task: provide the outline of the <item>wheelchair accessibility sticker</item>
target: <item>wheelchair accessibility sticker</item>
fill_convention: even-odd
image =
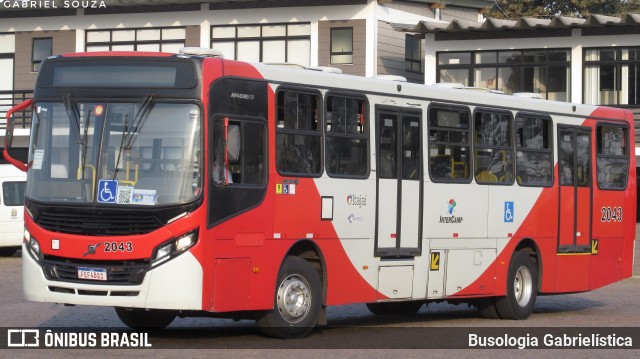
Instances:
[[[514,202],[504,202],[505,206],[504,207],[504,222],[513,222],[514,218]]]
[[[118,184],[118,180],[105,180],[101,179],[98,183],[98,190],[97,203],[116,203],[117,192]]]

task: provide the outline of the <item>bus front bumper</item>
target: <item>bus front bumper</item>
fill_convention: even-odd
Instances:
[[[188,251],[169,261],[149,270],[140,285],[107,285],[98,283],[75,283],[60,281],[53,281],[46,278],[40,265],[29,253],[27,249],[23,244],[22,268],[23,272],[23,288],[26,299],[30,301],[41,302],[53,302],[62,304],[85,305],[158,309],[189,310],[202,310],[202,294],[203,272],[202,267],[195,257]]]

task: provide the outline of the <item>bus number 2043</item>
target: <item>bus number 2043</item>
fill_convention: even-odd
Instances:
[[[622,222],[623,215],[622,212],[622,207],[602,207],[601,210],[602,215],[601,218],[601,222],[612,222],[610,221],[618,222]]]
[[[133,247],[132,242],[119,242],[121,243],[113,242],[105,242],[105,247],[104,251],[107,252],[129,252],[133,251]]]

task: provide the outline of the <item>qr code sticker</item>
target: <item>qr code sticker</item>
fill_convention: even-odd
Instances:
[[[129,204],[131,203],[132,195],[134,187],[130,186],[118,186],[117,197],[117,203],[120,204]]]

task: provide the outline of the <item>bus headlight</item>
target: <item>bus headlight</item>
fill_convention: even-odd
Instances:
[[[40,262],[41,254],[41,248],[39,243],[35,238],[31,236],[29,231],[26,228],[24,231],[24,236],[23,241],[26,245],[27,248],[29,252],[32,256],[37,262]]]
[[[173,239],[160,245],[155,249],[153,258],[152,263],[154,266],[173,258],[187,250],[197,243],[198,235],[198,231],[197,229],[176,239]]]

